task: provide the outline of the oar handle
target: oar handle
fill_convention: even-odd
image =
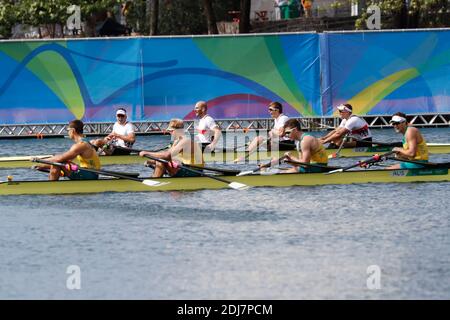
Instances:
[[[350,136],[348,137],[356,141],[360,142],[364,142],[368,144],[383,146],[396,147],[401,146],[402,144],[402,142],[394,142],[390,143],[386,142],[370,141],[363,140],[353,136]]]
[[[231,182],[224,179],[211,175],[207,174],[202,171],[193,169],[181,164],[181,167],[185,170],[198,174],[198,175],[208,177],[228,184]],[[160,162],[164,164],[169,164],[170,162],[164,159],[157,158],[150,155],[145,155],[143,156],[152,160]]]
[[[381,155],[377,154],[368,159],[363,161],[359,161],[356,164],[346,167],[343,168],[343,171],[346,171],[350,169],[359,166],[363,167],[362,166],[377,162],[382,161],[388,157],[390,155],[396,153],[393,151],[391,151]]]
[[[167,147],[158,149],[156,150],[150,150],[136,149],[124,147],[118,146],[117,145],[116,149],[118,149],[131,152],[134,153],[138,153],[138,155],[141,151],[156,152],[158,152],[167,149]]]
[[[134,177],[108,171],[99,170],[91,168],[84,168],[72,163],[64,163],[54,162],[46,160],[35,158],[30,161],[34,162],[46,164],[60,167],[70,169],[71,171],[75,171],[79,170],[94,173],[99,174],[130,180],[141,182],[144,180],[142,179],[136,178]]]
[[[40,163],[50,165],[56,166],[69,169],[70,170],[74,171],[79,169],[78,165],[71,163],[63,163],[50,161],[38,158],[32,158],[31,161],[32,162]]]
[[[312,167],[321,169],[326,170],[330,170],[341,169],[343,168],[337,167],[331,167],[326,165],[322,165],[313,163],[309,163],[301,162],[293,160],[285,160],[285,162],[295,165],[299,166],[308,167]]]

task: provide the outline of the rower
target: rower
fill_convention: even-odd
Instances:
[[[391,150],[396,153],[396,157],[419,162],[427,163],[429,158],[428,153],[428,147],[425,139],[418,128],[413,127],[408,123],[406,114],[398,112],[391,117],[390,124],[394,126],[395,132],[404,134],[402,142],[403,147],[396,147]],[[423,168],[424,166],[414,163],[402,162],[389,167],[386,169],[404,169]]]
[[[104,155],[125,155],[130,154],[131,151],[126,150],[122,148],[132,148],[133,145],[136,139],[134,129],[132,123],[127,121],[127,113],[125,108],[119,108],[116,112],[116,116],[117,120],[114,125],[112,132],[108,136],[103,139],[98,139],[90,141],[94,146],[100,150],[99,154]]]
[[[289,152],[285,153],[286,159],[304,163],[312,163],[323,166],[327,166],[328,162],[328,157],[325,149],[318,139],[311,135],[302,131],[301,126],[299,121],[295,119],[289,119],[284,125],[284,133],[290,140],[295,141],[296,148],[299,153],[299,158],[295,157]],[[287,170],[286,173],[295,173],[302,172],[300,173],[313,172],[322,172],[321,167],[298,167],[294,165],[294,167]]]
[[[271,102],[268,106],[268,110],[271,116],[274,120],[274,124],[273,128],[269,132],[269,137],[270,138],[266,139],[262,136],[256,136],[249,145],[247,150],[250,154],[254,152],[260,145],[267,141],[272,143],[267,143],[267,150],[269,151],[272,149],[285,150],[291,150],[295,149],[295,142],[291,140],[283,134],[283,129],[284,125],[289,119],[289,117],[283,114],[283,108],[281,103],[274,101],[276,102]],[[238,162],[243,161],[246,157],[241,157],[234,160],[234,162]]]
[[[222,134],[220,128],[215,121],[211,116],[207,114],[207,105],[205,101],[200,101],[195,104],[194,110],[196,117],[200,120],[194,122],[195,133],[195,137],[197,142],[201,143],[202,149],[210,152],[214,150]],[[213,139],[210,138],[213,136]]]
[[[180,177],[199,176],[191,171],[189,171],[184,169],[177,160],[174,160],[175,157],[180,156],[182,165],[193,165],[197,167],[204,167],[204,162],[201,148],[199,144],[189,138],[185,133],[183,120],[179,119],[172,119],[167,129],[171,134],[173,140],[173,144],[167,151],[157,152],[142,151],[138,154],[142,157],[147,155],[164,160],[169,161],[168,164],[153,160],[147,160],[146,165],[154,168],[153,177],[157,178],[163,176],[166,172],[173,177]]]
[[[69,122],[68,129],[69,138],[75,142],[68,151],[62,154],[51,157],[45,160],[52,162],[67,163],[77,158],[80,164],[80,168],[96,169],[97,171],[101,167],[99,158],[94,148],[83,134],[83,122],[79,120],[74,120]],[[98,179],[98,174],[81,170],[73,171],[70,170],[70,165],[64,167],[45,165],[34,166],[35,168],[41,171],[49,171],[49,180],[58,180],[62,175],[72,180],[87,180]]]
[[[372,135],[367,122],[362,118],[353,114],[353,107],[349,104],[342,104],[337,107],[342,120],[338,128],[335,129],[323,137],[319,139],[322,144],[330,143],[328,148],[338,148],[343,143],[343,148],[365,147],[372,146]],[[344,141],[344,139],[347,135],[351,135],[355,140]]]

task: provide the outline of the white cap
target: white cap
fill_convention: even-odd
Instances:
[[[389,122],[392,124],[393,123],[399,123],[406,122],[406,119],[403,117],[396,115],[395,114]]]
[[[346,111],[351,113],[353,112],[352,109],[342,104],[338,106],[337,105],[337,109],[341,111]]]
[[[116,115],[126,115],[126,111],[125,111],[121,109],[119,109],[118,111],[117,109]]]

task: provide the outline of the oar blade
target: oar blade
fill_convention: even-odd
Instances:
[[[148,186],[153,187],[162,186],[167,184],[170,182],[163,182],[154,180],[146,179],[142,181],[143,184]]]
[[[329,175],[327,174],[332,174],[340,172],[343,172],[344,170],[345,169],[341,168],[339,169],[338,169],[326,172],[323,174]]]
[[[250,188],[250,186],[248,186],[248,185],[236,182],[232,182],[228,184],[229,187],[234,189],[237,190],[246,190]]]
[[[333,153],[328,156],[329,159],[333,159],[338,157],[338,154],[337,153]]]
[[[282,171],[279,169],[275,169],[277,168],[273,169],[262,171],[261,170],[260,175],[264,175],[265,176],[278,174]]]
[[[254,173],[254,171],[252,170],[248,171],[243,171],[237,174],[236,176],[244,176],[249,175]]]

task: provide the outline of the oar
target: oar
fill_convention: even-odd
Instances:
[[[301,162],[293,160],[285,160],[286,163],[294,164],[294,165],[306,167],[312,167],[321,169],[324,172],[328,172],[332,170],[341,169],[340,167],[332,167],[318,164]]]
[[[190,172],[219,181],[227,184],[230,188],[238,190],[245,190],[251,187],[249,186],[241,183],[235,182],[231,182],[227,180],[217,177],[216,176],[207,174],[199,170],[195,170],[190,168],[189,167],[182,164],[181,163],[181,167]],[[148,155],[144,155],[144,157],[166,164],[169,164],[170,162],[166,160],[158,158]]]
[[[183,165],[194,169],[201,170],[206,170],[216,172],[218,172],[224,175],[232,175],[234,176],[240,172],[239,170],[226,169],[203,166],[205,167],[202,167],[194,165]]]
[[[402,142],[393,142],[389,143],[387,142],[369,141],[361,139],[352,136],[348,137],[356,141],[360,142],[364,142],[368,144],[383,146],[394,147],[398,147],[402,146]]]
[[[119,172],[104,170],[105,173],[119,174],[130,177],[134,177],[137,178],[140,174],[136,172]],[[31,166],[33,167],[31,168],[41,172],[48,173],[50,172],[50,168],[46,167],[42,167],[38,165],[34,166]]]
[[[145,185],[153,187],[157,186],[161,186],[170,183],[168,182],[163,182],[147,179],[142,179],[113,172],[110,171],[98,170],[90,168],[81,168],[74,164],[70,164],[54,162],[40,159],[32,159],[32,162],[42,163],[45,164],[52,165],[64,168],[66,168],[69,164],[72,171],[76,170],[80,170],[99,174],[123,179],[130,180],[143,183]]]
[[[381,155],[376,154],[370,158],[363,161],[359,161],[355,164],[342,168],[330,171],[325,173],[326,174],[331,174],[339,172],[343,172],[353,168],[355,167],[368,165],[374,163],[382,161],[388,157],[390,155],[394,153],[394,151],[391,151]]]
[[[240,171],[234,170],[222,169],[210,167],[201,167],[193,165],[189,165],[189,167],[193,167],[192,168],[201,170],[201,169],[218,172],[222,173],[226,175],[234,175]],[[138,153],[138,154],[142,151],[155,152],[153,151],[136,149],[132,149],[128,148],[127,150],[130,150],[130,152]],[[162,158],[161,160],[163,160]]]
[[[269,167],[273,165],[274,164],[280,164],[282,160],[284,160],[287,156],[285,155],[281,157],[274,161],[273,160],[267,163],[261,165],[257,168],[253,170],[246,171],[242,171],[235,176],[243,176],[253,174],[261,170],[261,169]]]
[[[342,140],[342,141],[337,151],[338,152],[333,153],[328,156],[328,158],[335,158],[339,157],[340,152],[342,149],[346,141],[348,136],[349,136],[350,132],[349,132],[347,133],[346,133]]]
[[[245,151],[247,152],[243,159],[239,159],[241,158],[237,158],[233,161],[236,163],[240,161],[247,161],[250,156],[256,152],[260,151],[259,150],[259,146],[265,144],[265,143],[269,143],[271,142],[271,138],[267,138],[269,139],[264,139],[260,144],[255,147],[255,149],[249,152]]]
[[[115,148],[120,150],[129,151],[131,153],[138,153],[142,150],[125,147],[117,146]],[[159,152],[165,150],[169,148],[169,145],[168,145],[161,148],[154,150],[147,150],[145,151],[154,152]]]
[[[240,172],[239,170],[226,169],[209,167],[205,166],[204,167],[193,165],[184,165],[198,170],[205,170],[209,171],[218,172],[224,175],[230,176],[234,176]]]
[[[427,162],[423,162],[406,159],[399,158],[393,157],[387,157],[387,159],[397,161],[409,163],[411,163],[424,166],[424,167],[433,168],[437,167],[440,168],[450,168],[450,162],[442,163]]]

